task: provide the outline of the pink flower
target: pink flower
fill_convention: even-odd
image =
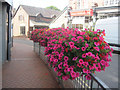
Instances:
[[[62,65],[67,68],[68,68],[68,65],[66,64]]]
[[[67,61],[68,59],[67,55],[66,57],[65,55],[64,60]]]
[[[106,62],[105,65],[105,67],[109,67],[109,63]]]
[[[78,36],[77,39],[78,41],[79,39],[83,40],[83,37],[82,36]]]
[[[73,70],[71,73],[71,77],[76,77],[76,74]]]
[[[76,65],[79,67],[83,66],[79,63]]]
[[[55,59],[52,57],[51,56],[50,61],[53,61]]]
[[[54,69],[55,73],[58,69],[56,66]]]
[[[99,38],[102,42],[104,39],[101,35]]]
[[[69,70],[67,71],[72,72],[73,70],[73,68],[71,67],[67,69]]]
[[[84,76],[86,77],[86,80],[91,80],[91,76],[89,75]]]
[[[54,62],[58,62],[58,59],[54,59]]]
[[[96,50],[99,51],[99,48],[97,47],[92,47]]]
[[[86,53],[82,54],[82,58],[86,58],[86,54],[84,54]]]
[[[100,67],[96,67],[96,70],[97,72],[101,72],[101,68]]]
[[[85,46],[86,48],[89,47],[89,44],[85,43]]]
[[[89,64],[89,68],[90,70],[94,69],[94,67],[90,65]]]
[[[78,57],[75,57],[71,60],[76,61]]]
[[[74,46],[74,42],[69,42],[70,47],[71,46]]]
[[[64,80],[68,80],[68,77],[66,76],[62,76],[63,81]]]
[[[83,65],[87,67],[89,65],[88,62],[84,62]]]
[[[84,47],[81,48],[83,52],[84,51],[87,49]]]
[[[60,71],[56,74],[59,76],[61,76],[61,72]]]
[[[82,64],[83,64],[83,60],[81,59],[79,59],[79,63]]]
[[[105,61],[103,60],[102,60],[99,62],[103,65],[105,65]]]
[[[97,46],[99,46],[99,43],[95,42],[93,43]]]
[[[84,73],[88,73],[88,71],[85,67],[83,70]]]
[[[62,69],[62,64],[60,64],[58,65],[59,69]]]
[[[72,38],[73,41],[77,41],[75,37]]]
[[[76,78],[80,76],[79,72],[76,73]]]
[[[92,54],[93,53],[89,52],[85,54],[88,56],[92,56]]]

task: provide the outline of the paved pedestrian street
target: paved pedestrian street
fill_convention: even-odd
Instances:
[[[14,42],[14,44],[12,50],[12,60],[8,62],[6,62],[3,66],[3,88],[59,88],[59,86],[57,82],[45,64],[33,50],[33,46],[32,46],[25,44],[17,42]]]

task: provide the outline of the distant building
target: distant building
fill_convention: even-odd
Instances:
[[[96,18],[99,19],[103,19],[111,17],[119,17],[120,15],[120,0],[104,0],[104,6],[102,7],[97,7],[95,8]]]
[[[22,35],[29,36],[29,35],[33,29],[48,28],[49,28],[49,25],[51,21],[61,13],[60,11],[48,9],[36,7],[28,6],[24,5],[20,5],[16,11],[15,15],[14,13],[13,22],[13,35],[16,36],[20,36]]]
[[[80,28],[81,29],[88,28],[92,29],[93,21],[93,17],[94,19],[93,14],[94,14],[93,9],[95,7],[100,7],[104,5],[104,0],[69,0],[69,6],[71,9],[70,11],[69,9],[71,20],[70,24],[71,22],[72,24],[72,28]]]
[[[12,15],[11,17],[12,13],[12,0],[0,0],[0,63],[2,61],[3,64],[6,60],[10,60],[11,58],[10,59],[11,53],[12,42],[11,27],[11,21]]]

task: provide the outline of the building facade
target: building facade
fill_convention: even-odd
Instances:
[[[97,7],[95,8],[96,18],[98,19],[102,19],[114,17],[119,17],[120,15],[120,0],[104,0],[104,6],[102,7]]]
[[[30,35],[31,31],[33,31],[33,29],[49,28],[49,24],[58,14],[59,16],[60,11],[53,10],[49,9],[42,8],[29,6],[24,5],[20,5],[16,11],[16,12],[13,18],[13,35],[15,36],[19,36],[23,35],[28,36]]]
[[[72,23],[72,28],[78,28],[82,29],[87,28],[92,29],[93,23],[94,14],[93,16],[94,12],[94,10],[93,12],[94,7],[100,7],[104,5],[104,0],[69,0],[69,7],[72,9],[68,11],[71,13],[69,15],[71,19],[71,22],[69,23]]]
[[[10,60],[11,59],[10,56],[11,58],[11,53],[12,41],[11,26],[11,21],[12,15],[11,17],[12,13],[11,10],[12,12],[12,0],[0,0],[0,62],[4,63],[6,60]]]

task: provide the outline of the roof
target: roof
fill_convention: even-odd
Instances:
[[[36,26],[49,26],[49,24],[44,22],[36,22],[32,20],[30,20],[30,26],[33,26],[31,25]]]
[[[65,12],[68,8],[68,6],[66,6],[60,14],[53,20],[50,24],[54,22]]]
[[[13,0],[0,0],[2,2],[6,2],[10,5],[12,6],[13,4]]]
[[[38,14],[42,14],[43,17],[46,17],[51,18],[52,15],[56,15],[57,16],[62,12],[60,11],[49,9],[37,7],[24,5],[19,5],[23,7],[23,8],[29,16],[37,16]]]

